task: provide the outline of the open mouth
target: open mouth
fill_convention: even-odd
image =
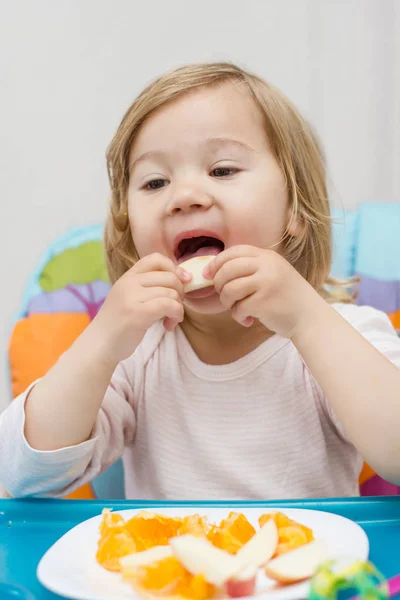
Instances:
[[[226,245],[218,238],[207,236],[198,236],[196,237],[187,238],[180,241],[175,251],[175,257],[178,263],[179,264],[196,256],[209,256],[216,255],[223,251]]]

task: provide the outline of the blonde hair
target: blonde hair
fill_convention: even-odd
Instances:
[[[312,129],[284,94],[259,77],[229,63],[212,63],[189,65],[176,69],[160,77],[150,84],[136,99],[125,114],[107,151],[107,165],[112,194],[109,213],[105,230],[105,242],[106,260],[110,278],[114,282],[128,270],[138,259],[129,225],[127,201],[129,181],[129,159],[132,146],[140,128],[156,109],[192,90],[206,86],[216,86],[228,83],[245,86],[264,117],[266,134],[279,165],[285,177],[292,216],[282,240],[284,256],[317,291],[330,301],[350,301],[351,295],[341,288],[342,282],[334,281],[329,277],[331,262],[331,223],[326,182],[325,162],[322,151]],[[300,234],[290,236],[291,225],[297,222],[301,224]]]

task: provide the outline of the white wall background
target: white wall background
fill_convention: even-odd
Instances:
[[[22,289],[37,260],[50,241],[70,227],[103,220],[108,195],[104,152],[127,106],[146,83],[164,70],[190,61],[230,59],[252,69],[282,88],[316,125],[327,151],[334,201],[351,207],[362,201],[400,201],[400,0],[169,0],[0,0],[0,104],[1,308],[0,351],[1,365],[5,364],[10,321],[19,306]],[[0,369],[0,410],[10,401],[7,371]]]

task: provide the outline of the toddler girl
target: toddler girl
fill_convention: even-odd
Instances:
[[[358,477],[364,459],[387,480],[400,484],[400,343],[386,315],[367,307],[357,307],[329,278],[331,255],[330,221],[323,157],[310,127],[283,94],[258,77],[230,64],[202,64],[183,67],[160,77],[141,93],[126,113],[107,152],[112,195],[104,243],[113,287],[96,318],[50,371],[10,405],[0,418],[0,478],[12,496],[63,496],[95,477],[123,455],[126,497],[141,499],[244,499],[297,498],[358,495]],[[214,285],[185,294],[192,275],[180,265],[192,256],[213,256],[203,275]]]

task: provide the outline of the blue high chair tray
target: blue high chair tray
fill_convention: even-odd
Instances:
[[[60,600],[60,596],[55,595],[41,586],[36,576],[37,565],[44,554],[52,544],[66,532],[83,521],[100,514],[103,508],[108,507],[116,511],[128,509],[141,509],[146,508],[155,510],[167,507],[186,507],[223,508],[235,510],[252,508],[273,510],[289,508],[300,508],[326,511],[346,517],[358,523],[364,530],[369,538],[370,548],[370,559],[385,577],[391,577],[400,571],[400,496],[390,497],[314,500],[302,501],[213,502],[154,502],[116,501],[32,500],[0,500],[0,600]]]

